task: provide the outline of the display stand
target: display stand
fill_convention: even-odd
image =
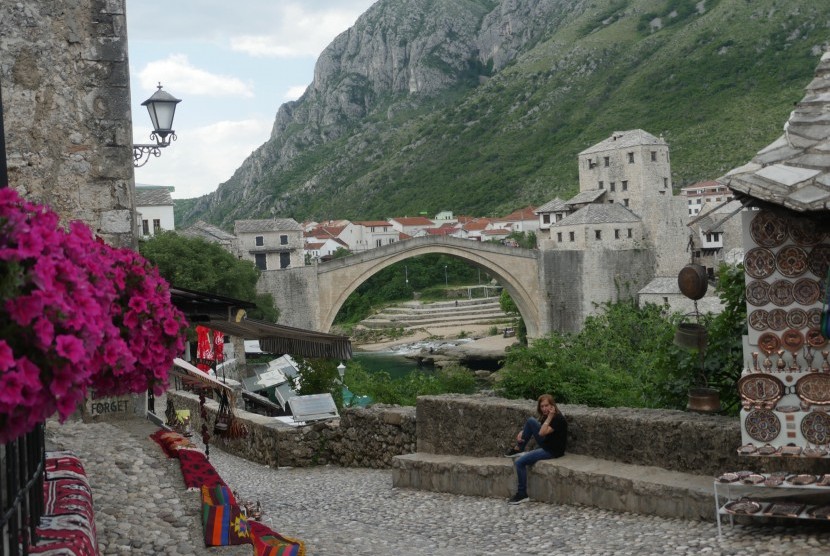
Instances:
[[[778,485],[770,486],[761,482],[757,484],[748,484],[739,480],[732,482],[726,482],[716,479],[714,483],[714,490],[719,541],[722,536],[722,518],[728,515],[730,526],[734,526],[734,516],[754,518],[774,518],[798,520],[830,521],[830,483],[795,484],[785,481]],[[767,474],[753,474],[753,477],[763,477],[765,481],[772,476]],[[757,505],[757,511],[751,511]]]

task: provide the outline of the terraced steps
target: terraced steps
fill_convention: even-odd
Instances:
[[[430,327],[497,324],[507,324],[513,322],[513,318],[502,311],[497,297],[479,299],[426,303],[415,301],[385,308],[380,312],[364,320],[360,323],[363,327],[371,329],[396,328],[412,329]]]

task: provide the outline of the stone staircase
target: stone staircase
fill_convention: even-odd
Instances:
[[[592,408],[574,405],[561,407],[569,423],[567,454],[562,458],[537,462],[528,473],[528,491],[532,500],[553,503],[579,504],[617,511],[684,519],[715,521],[714,478],[726,472],[746,469],[757,472],[820,473],[824,463],[803,458],[750,458],[739,456],[735,448],[741,444],[740,422],[735,418],[676,411],[621,408]],[[393,487],[508,499],[515,492],[516,482],[512,459],[501,457],[524,421],[536,408],[532,402],[480,396],[419,396],[416,411],[417,452],[393,457]]]
[[[498,296],[478,299],[466,299],[455,301],[446,301],[427,303],[416,301],[406,302],[400,305],[390,306],[362,321],[360,325],[368,329],[401,328],[409,330],[430,327],[453,326],[495,325],[512,323],[514,319],[501,310]]]

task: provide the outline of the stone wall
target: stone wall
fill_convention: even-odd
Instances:
[[[316,264],[307,266],[261,272],[257,285],[257,291],[261,293],[271,293],[280,312],[279,323],[284,325],[312,330],[320,330],[317,268]]]
[[[740,424],[737,417],[705,415],[682,411],[618,408],[594,408],[578,405],[560,405],[569,422],[568,452],[607,460],[703,475],[715,476],[727,471],[747,469],[760,472],[783,470],[802,473],[826,473],[827,461],[804,458],[757,458],[738,456],[737,449],[741,444]],[[508,448],[527,417],[535,413],[535,402],[524,400],[507,400],[495,397],[445,395],[419,397],[417,409],[417,452],[485,457],[499,456]]]
[[[0,36],[2,40],[0,71],[10,185],[32,201],[48,204],[66,220],[82,220],[112,246],[135,247],[136,235],[129,78],[124,0],[21,0],[0,2]]]
[[[218,402],[209,399],[206,403],[212,444],[246,459],[274,467],[281,466],[304,467],[314,465],[334,464],[347,467],[389,468],[394,456],[415,452],[415,408],[379,405],[369,408],[345,408],[340,418],[299,427],[294,427],[271,418],[236,409],[236,414],[248,427],[249,435],[241,440],[213,436],[212,426],[218,407]],[[167,394],[177,409],[190,409],[194,434],[200,436],[201,424],[198,396],[187,392],[171,391]]]

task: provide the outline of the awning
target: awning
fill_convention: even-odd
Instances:
[[[224,333],[246,339],[259,339],[262,351],[274,354],[288,354],[305,357],[338,359],[342,360],[351,359],[352,349],[348,336],[336,335],[286,326],[248,318],[244,310],[256,307],[253,303],[208,293],[180,288],[170,287],[172,303],[183,312],[190,322],[199,324]]]
[[[210,376],[196,367],[184,360],[179,358],[174,358],[174,366],[170,373],[172,375],[179,378],[184,382],[193,385],[211,388],[220,392],[224,391],[228,395],[229,399],[233,399],[235,390],[226,384]]]

